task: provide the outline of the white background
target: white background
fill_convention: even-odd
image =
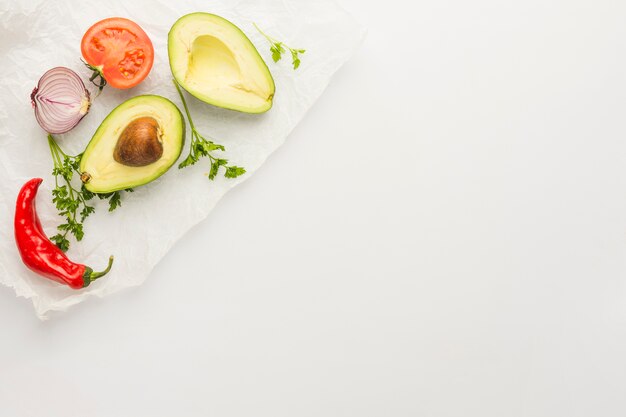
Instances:
[[[212,214],[173,249],[143,286],[100,300],[92,300],[46,322],[38,322],[28,301],[15,298],[12,290],[0,287],[0,416],[180,417],[211,416],[478,416],[624,416],[626,412],[626,142],[624,118],[626,107],[626,5],[610,0],[448,1],[425,2],[341,0],[370,30],[362,49],[336,76],[327,91],[285,144],[256,175],[226,196]]]

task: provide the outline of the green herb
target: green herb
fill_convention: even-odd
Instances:
[[[218,174],[221,166],[225,168],[224,175],[225,178],[235,178],[247,173],[244,168],[236,166],[228,166],[228,159],[218,158],[214,156],[214,151],[226,151],[225,147],[216,143],[210,138],[208,139],[201,135],[196,130],[182,91],[176,80],[172,80],[179,94],[184,107],[191,130],[191,142],[189,155],[179,164],[178,168],[181,169],[195,164],[203,157],[208,157],[210,162],[210,170],[207,177],[211,180],[214,180]]]
[[[95,207],[87,203],[97,195],[100,199],[109,199],[109,212],[120,206],[120,197],[119,192],[107,194],[93,194],[82,185],[79,190],[72,185],[73,174],[81,175],[79,167],[82,154],[74,156],[67,155],[49,133],[48,141],[54,165],[52,173],[55,178],[55,187],[52,191],[53,201],[59,215],[65,218],[65,222],[57,227],[59,233],[50,238],[61,250],[66,251],[71,247],[67,234],[72,234],[77,241],[81,241],[84,236],[83,223],[87,217],[95,212]]]
[[[285,47],[290,51],[292,58],[292,63],[294,70],[298,69],[301,63],[300,59],[299,54],[303,54],[307,51],[303,49],[298,49],[292,48],[285,44],[268,35],[264,32],[254,23],[253,23],[256,29],[267,39],[270,44],[270,50],[272,54],[272,58],[274,62],[278,62],[282,58],[282,54],[286,52]]]
[[[121,206],[121,196],[120,191],[114,191],[116,192],[106,193],[94,194],[101,200],[108,200],[109,206],[109,212],[113,211],[117,208]],[[133,192],[135,191],[131,188],[123,190],[126,192]]]

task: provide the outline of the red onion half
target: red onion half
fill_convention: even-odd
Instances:
[[[46,132],[53,134],[59,134],[67,132],[77,125],[88,112],[91,104],[90,95],[83,82],[75,72],[65,67],[55,67],[44,74],[31,94],[31,100],[38,123]]]

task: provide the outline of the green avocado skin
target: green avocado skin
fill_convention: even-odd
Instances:
[[[102,122],[85,149],[82,156],[79,169],[82,174],[83,183],[86,189],[93,193],[104,194],[141,186],[149,183],[160,177],[168,171],[180,157],[184,145],[186,133],[186,125],[181,111],[175,104],[165,97],[154,95],[140,95],[125,101],[112,110]],[[108,152],[104,155],[93,152],[94,148],[101,140],[112,141],[113,148],[119,137],[110,135],[105,137],[106,132],[109,128],[112,121],[121,120],[117,133],[120,133],[133,119],[123,117],[126,110],[134,105],[143,103],[151,103],[162,107],[167,111],[172,113],[173,126],[169,126],[171,130],[168,146],[172,148],[173,152],[168,153],[168,161],[164,164],[160,162],[166,157],[165,153],[156,163],[140,168],[129,168],[119,164],[120,174],[110,185],[100,183],[95,185],[91,174],[88,168],[96,158],[105,158],[113,160],[113,154]],[[156,113],[148,112],[139,116],[150,116]],[[141,176],[127,175],[129,171],[132,174],[141,172]],[[169,128],[161,126],[165,131]]]
[[[193,12],[179,18],[172,26],[168,34],[168,55],[170,67],[173,76],[180,86],[193,96],[198,99],[214,106],[236,111],[243,113],[256,114],[264,113],[268,111],[272,108],[276,88],[274,79],[266,63],[263,59],[254,45],[243,31],[233,23],[222,17],[214,14],[203,12]],[[177,35],[177,29],[188,22],[199,19],[208,19],[214,20],[224,26],[234,29],[244,44],[248,46],[248,52],[254,57],[254,61],[267,80],[270,89],[270,93],[264,106],[252,109],[234,102],[229,102],[221,101],[209,95],[202,94],[190,88],[182,78],[175,73],[174,66],[173,57],[176,46],[174,40]]]

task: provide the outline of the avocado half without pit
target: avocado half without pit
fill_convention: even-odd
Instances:
[[[217,15],[199,12],[186,15],[177,20],[170,30],[168,37],[168,51],[170,66],[175,80],[188,92],[200,100],[216,106],[248,113],[264,113],[272,107],[275,90],[274,81],[266,64],[250,40],[239,28],[229,21]]]
[[[185,125],[181,112],[173,103],[164,97],[153,95],[144,95],[127,100],[112,111],[104,120],[95,133],[82,156],[80,165],[81,179],[88,190],[95,193],[106,193],[136,187],[149,183],[165,173],[181,155],[185,133]]]

